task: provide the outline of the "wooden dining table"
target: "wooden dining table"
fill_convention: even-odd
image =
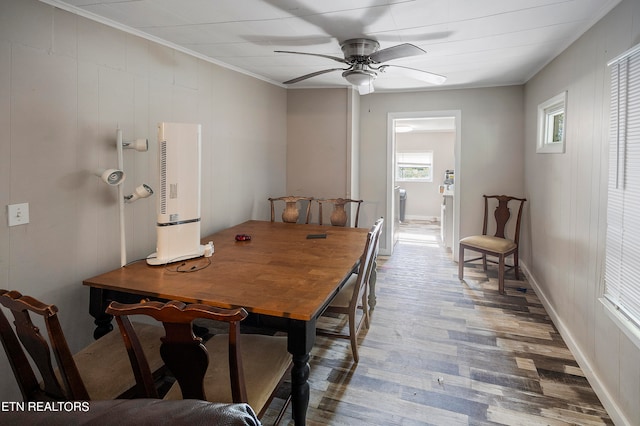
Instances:
[[[338,292],[357,265],[364,249],[368,229],[285,223],[251,220],[202,238],[202,243],[214,242],[214,254],[210,257],[204,257],[158,266],[150,266],[144,259],[106,273],[84,280],[83,284],[90,287],[90,313],[95,319],[96,329],[93,336],[97,338],[113,329],[111,316],[104,312],[108,304],[114,300],[126,303],[138,302],[142,297],[163,300],[177,300],[187,303],[201,303],[224,308],[244,307],[253,316],[274,320],[288,334],[288,351],[292,354],[293,364],[291,375],[292,414],[296,425],[305,425],[309,399],[309,364],[310,352],[315,342],[316,321]],[[250,239],[238,242],[235,235],[249,235]]]

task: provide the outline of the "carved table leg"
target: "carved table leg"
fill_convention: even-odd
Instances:
[[[304,355],[293,355],[293,366],[291,372],[291,381],[292,387],[291,391],[292,397],[292,415],[295,425],[306,425],[306,414],[309,402],[310,394],[308,380],[310,369],[309,362],[310,357],[309,353]]]
[[[96,340],[113,330],[112,320],[113,316],[106,313],[105,310],[109,302],[107,300],[106,291],[98,288],[90,287],[90,294],[89,313],[94,317],[94,321],[96,328],[94,331],[93,336]]]
[[[113,330],[113,326],[112,322],[113,316],[105,314],[100,317],[95,319],[94,324],[95,322],[96,328],[93,334],[94,339],[96,340],[105,335]]]
[[[310,356],[310,352],[315,342],[315,328],[316,322],[313,318],[311,321],[307,321],[291,320],[288,328],[288,351],[292,354],[293,364],[291,371],[291,385],[292,416],[296,426],[306,425],[306,416],[310,394],[308,380],[310,369],[309,362]]]
[[[124,303],[140,303],[141,296],[129,293],[120,292],[92,287],[90,287],[89,313],[93,317],[96,328],[94,331],[94,338],[98,339],[114,329],[112,322],[113,316],[106,313],[105,311],[110,302],[115,300]]]

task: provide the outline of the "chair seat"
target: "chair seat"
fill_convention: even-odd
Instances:
[[[73,357],[91,400],[107,400],[116,398],[134,386],[136,382],[122,336],[119,332],[115,331],[107,334],[77,353]],[[134,323],[133,325],[145,351],[151,371],[155,372],[165,364],[160,356],[159,348],[161,344],[160,338],[166,335],[163,327],[141,323]],[[104,380],[108,376],[113,380]]]
[[[357,283],[357,274],[352,274],[348,279],[344,286],[336,296],[329,306],[333,307],[348,308],[350,304],[353,295],[354,287]]]
[[[260,351],[245,350],[241,352],[247,394],[248,404],[258,412],[267,404],[271,396],[271,390],[276,387],[291,363],[291,356],[287,351],[287,336],[269,336],[254,334],[240,334],[241,346],[245,348],[260,347]],[[205,393],[207,400],[215,402],[233,402],[232,398],[230,382],[228,342],[230,337],[226,334],[218,334],[208,340],[205,345],[209,355],[209,364],[204,380]],[[182,399],[182,393],[177,381],[166,394],[164,399],[171,400]]]
[[[513,241],[499,237],[484,235],[476,235],[464,238],[460,240],[460,244],[464,244],[466,246],[494,252],[500,254],[508,253],[517,248],[517,246]]]

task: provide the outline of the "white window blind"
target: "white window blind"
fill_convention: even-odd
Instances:
[[[640,262],[640,45],[610,63],[611,71],[611,112],[609,140],[610,144],[606,250],[604,297],[640,328],[640,272],[638,266]]]

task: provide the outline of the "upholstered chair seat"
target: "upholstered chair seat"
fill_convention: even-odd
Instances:
[[[477,236],[472,236],[461,239],[459,242],[465,244],[469,248],[474,248],[482,249],[497,253],[506,253],[511,251],[518,246],[512,241],[508,239],[498,237],[483,235],[475,235]]]

